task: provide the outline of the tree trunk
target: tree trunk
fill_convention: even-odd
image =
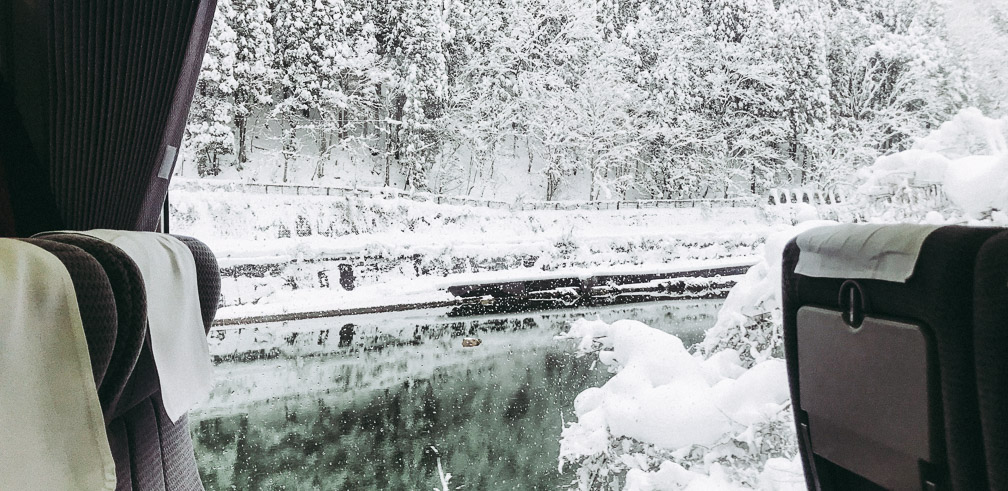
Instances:
[[[532,173],[533,161],[533,155],[531,147],[531,143],[529,138],[526,138],[526,149],[528,157],[528,168],[527,173],[530,174]],[[515,137],[515,141],[518,139]]]
[[[239,144],[238,155],[239,170],[241,168],[241,164],[248,162],[246,141],[247,131],[247,116],[235,117],[238,133]]]
[[[751,166],[751,170],[750,183],[751,193],[755,194],[756,192],[756,166],[754,162]]]

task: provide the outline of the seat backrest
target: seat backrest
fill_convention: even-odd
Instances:
[[[141,354],[118,409],[125,433],[135,436],[127,442],[131,477],[129,482],[121,480],[119,490],[156,488],[175,489],[203,489],[195,462],[192,443],[188,428],[188,418],[184,416],[174,423],[165,413],[160,397],[158,377],[148,335]],[[209,330],[219,303],[220,283],[219,269],[214,254],[204,243],[191,237],[175,236],[190,249],[196,266],[198,294],[205,331]],[[157,440],[156,448],[151,442]]]
[[[78,247],[42,239],[22,239],[53,254],[66,266],[74,286],[89,352],[96,388],[102,385],[109,366],[116,341],[117,331],[116,305],[110,282],[100,263],[89,254]],[[99,399],[103,409],[112,401]]]
[[[117,317],[118,333],[106,377],[98,392],[101,399],[111,401],[105,418],[109,419],[136,365],[147,334],[145,290],[140,272],[133,260],[122,250],[108,242],[83,234],[58,233],[43,235],[44,239],[80,248],[97,260],[107,275],[115,300],[115,313]]]
[[[977,387],[989,489],[1008,489],[1008,382],[1008,296],[1008,232],[996,235],[986,242],[978,254],[976,262],[974,296],[974,338]]]
[[[920,489],[924,480],[941,489],[984,489],[986,484],[973,358],[973,265],[980,247],[997,229],[948,226],[932,231],[923,242],[912,275],[903,283],[873,279],[856,279],[857,301],[849,302],[850,278],[809,277],[794,272],[802,253],[794,240],[785,249],[783,267],[784,336],[789,379],[799,441],[810,489],[878,489],[879,483],[894,488],[916,478],[914,489]],[[881,413],[879,408],[865,406],[883,403],[903,389],[928,405],[922,416],[928,423],[915,425],[896,417],[891,421],[871,421]],[[871,357],[857,342],[843,343],[844,338],[866,340],[870,330],[886,332],[878,343],[888,343],[892,353]],[[851,304],[862,310],[865,328],[844,323]],[[857,456],[856,451],[874,455],[874,460],[834,462],[827,455]],[[896,449],[910,448],[909,441],[925,447],[926,459],[919,460]],[[876,367],[870,376],[847,382],[838,378],[864,372],[858,363]],[[914,348],[892,341],[915,329]],[[890,434],[861,434],[878,425],[890,425]],[[822,343],[818,352],[821,360],[802,355],[814,344]],[[852,397],[820,392],[843,389],[858,390]],[[809,414],[822,409],[825,399],[833,402],[825,413]]]
[[[206,332],[208,333],[220,302],[220,296],[221,282],[220,271],[216,257],[207,245],[197,239],[188,236],[174,235],[175,238],[183,242],[192,252],[196,265],[198,289],[200,298],[201,312]]]

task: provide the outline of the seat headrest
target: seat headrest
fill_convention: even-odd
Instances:
[[[220,301],[221,280],[219,267],[215,256],[208,246],[197,239],[188,236],[174,235],[174,237],[184,243],[192,253],[196,264],[197,278],[202,317],[206,331],[208,332],[213,321]]]
[[[912,276],[924,241],[938,226],[902,224],[885,225],[867,224],[843,224],[813,228],[798,235],[795,241],[801,252],[795,272],[804,276],[834,278],[871,279],[903,283]]]

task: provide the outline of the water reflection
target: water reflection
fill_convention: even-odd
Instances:
[[[452,488],[483,490],[500,489],[555,489],[571,480],[557,471],[558,440],[563,420],[573,419],[572,400],[583,389],[604,382],[609,376],[589,359],[572,357],[570,343],[552,340],[556,330],[518,319],[519,329],[478,332],[485,344],[475,348],[462,348],[460,338],[447,336],[426,342],[380,350],[358,350],[317,356],[221,363],[217,369],[220,382],[209,405],[193,414],[193,432],[201,475],[207,489],[430,489],[439,485],[436,456],[431,447],[436,447],[446,471],[452,473]],[[707,301],[645,306],[637,317],[666,320],[662,327],[682,330],[695,340],[702,327],[711,325],[718,303]],[[355,327],[341,322],[337,328],[342,346],[346,335],[352,338]],[[602,318],[632,317],[633,311],[598,311]]]

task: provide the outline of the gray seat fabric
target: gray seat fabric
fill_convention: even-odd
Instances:
[[[73,0],[62,2],[9,2],[0,4],[0,236],[27,236],[43,230],[107,228],[154,231],[157,227],[209,35],[216,0],[170,0],[87,2]],[[128,267],[116,262],[115,254],[92,244],[88,249],[50,241],[36,238],[68,264],[77,289],[96,381],[106,416],[121,489],[191,489],[199,487],[189,437],[183,422],[170,427],[159,423],[158,381],[145,325],[136,327],[137,316],[145,317],[146,305]],[[201,310],[207,327],[216,309],[216,298]],[[114,336],[119,320],[132,325],[120,340]],[[200,288],[201,299],[217,296],[211,279],[210,288]],[[168,459],[162,459],[161,449],[170,450]]]
[[[138,490],[146,491],[155,490],[162,491],[168,489],[164,478],[165,474],[165,464],[162,458],[161,447],[162,449],[161,437],[158,430],[156,414],[152,398],[147,398],[130,409],[122,418],[126,430],[130,472],[131,480],[127,482],[117,481],[117,491]]]
[[[109,280],[115,300],[118,330],[114,348],[105,379],[99,390],[100,398],[111,401],[106,414],[106,420],[110,420],[128,379],[135,367],[147,332],[146,317],[146,296],[141,275],[136,265],[128,255],[117,247],[105,241],[81,234],[44,234],[41,238],[77,247],[94,257],[103,268]]]
[[[158,490],[190,490],[203,489],[198,473],[187,419],[184,415],[176,424],[165,414],[159,388],[160,383],[155,366],[148,332],[142,351],[120,402],[122,418],[129,437],[128,441],[131,478],[129,482],[119,481],[117,489]],[[208,331],[219,303],[220,281],[219,270],[216,258],[207,246],[199,240],[190,237],[176,236],[192,251],[197,271],[197,279],[204,329]]]
[[[165,413],[159,391],[159,382],[146,323],[146,298],[142,278],[136,265],[122,250],[104,241],[80,234],[45,234],[30,240],[66,258],[74,269],[75,286],[81,293],[82,317],[98,319],[86,321],[87,331],[102,332],[108,327],[92,327],[113,318],[123,335],[110,339],[88,337],[89,345],[95,349],[103,343],[111,352],[95,368],[104,367],[104,382],[98,388],[108,424],[108,435],[117,469],[117,490],[183,490],[202,489],[196,465],[186,416],[174,424]],[[216,258],[205,244],[195,238],[178,236],[194,255],[204,330],[209,330],[219,302],[220,280]],[[92,284],[104,278],[105,286]],[[106,292],[104,297],[95,292]]]
[[[128,438],[125,423],[121,417],[116,418],[119,401],[136,365],[147,334],[146,311],[146,300],[142,277],[135,263],[119,248],[105,241],[81,234],[42,234],[45,240],[77,247],[91,255],[103,268],[109,281],[114,298],[118,329],[114,347],[104,381],[98,389],[100,400],[109,402],[103,405],[109,442],[116,468],[118,483],[132,483]]]
[[[167,415],[164,410],[160,395],[152,396],[152,404],[156,412],[156,418],[159,437],[166,489],[171,490],[195,490],[203,488],[194,458],[194,448],[190,433],[188,416],[183,415],[178,422],[173,423]]]
[[[117,328],[116,307],[111,285],[107,276],[100,263],[84,250],[74,246],[42,239],[22,239],[53,254],[66,266],[74,286],[92,365],[92,370],[97,389],[101,388],[111,359],[116,341]],[[104,412],[112,402],[108,397],[104,398],[98,397]]]
[[[208,333],[219,305],[221,283],[219,267],[215,256],[206,244],[192,237],[177,235],[172,235],[188,246],[193,255],[196,265],[198,289],[200,298],[201,312],[206,332]]]

